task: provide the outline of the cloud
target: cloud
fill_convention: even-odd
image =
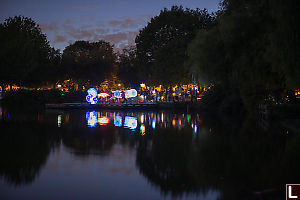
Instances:
[[[123,28],[127,29],[125,28],[137,28],[141,26],[142,25],[144,25],[147,20],[145,20],[149,18],[144,16],[143,17],[139,17],[134,19],[129,18],[125,18],[121,20],[112,20],[108,21],[108,23],[110,26]]]
[[[122,24],[122,21],[116,20],[111,20],[107,23],[110,25],[114,26],[118,26]]]
[[[141,28],[147,24],[147,20],[149,20],[150,15],[140,15],[135,18],[123,17],[122,19],[105,21],[100,21],[82,18],[74,19],[68,19],[62,22],[60,21],[54,21],[50,23],[41,25],[42,30],[46,33],[50,41],[54,46],[59,43],[58,45],[61,49],[71,43],[77,40],[82,40],[95,41],[104,40],[109,42],[115,46],[115,50],[118,51],[126,46],[130,46],[135,45],[135,38]]]
[[[103,39],[111,42],[115,44],[116,44],[122,41],[127,40],[127,34],[122,32],[120,33],[109,34],[105,35]]]
[[[81,24],[80,29],[84,29],[91,28],[94,26],[90,24],[84,24],[86,25],[82,25]]]
[[[68,31],[67,34],[73,38],[79,40],[86,39],[90,40],[91,39],[95,36],[95,30],[84,30],[76,29],[78,30],[74,29],[77,31]]]
[[[56,35],[53,42],[56,44],[57,43],[63,43],[67,41],[67,38],[65,36],[61,35]]]
[[[52,31],[57,31],[59,28],[58,22],[56,21],[54,21],[48,24],[40,24],[40,28],[41,28],[43,32]]]
[[[104,29],[100,28],[96,28],[95,31],[95,33],[100,34],[105,34],[109,32],[109,29],[108,28]]]

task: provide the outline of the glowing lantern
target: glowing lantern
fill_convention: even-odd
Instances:
[[[134,89],[129,89],[131,90],[126,90],[124,91],[125,95],[125,98],[132,98],[137,96],[137,91]]]
[[[99,96],[97,97],[105,98],[109,96],[109,94],[107,93],[101,93],[97,95]]]
[[[89,88],[87,91],[88,95],[86,97],[87,102],[89,102],[91,104],[96,104],[98,102],[97,95],[97,90],[94,88]]]
[[[117,90],[112,93],[114,93],[114,97],[118,98],[122,98],[122,91]]]

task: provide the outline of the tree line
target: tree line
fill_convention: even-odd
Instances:
[[[186,65],[197,78],[197,80],[207,84],[217,85],[222,87],[223,91],[227,90],[229,94],[233,92],[238,93],[242,98],[244,103],[249,104],[256,103],[263,99],[268,94],[272,94],[275,89],[287,90],[299,88],[300,83],[299,52],[300,42],[299,38],[300,32],[296,22],[300,17],[298,12],[299,6],[294,0],[283,1],[277,0],[225,0],[221,2],[221,9],[217,14],[215,20],[215,24],[207,30],[200,30],[194,39],[189,45],[188,50],[188,57]]]
[[[117,53],[114,51],[113,46],[108,42],[102,40],[94,42],[86,41],[76,41],[65,48],[62,53],[50,46],[46,36],[40,29],[38,24],[31,19],[23,16],[17,16],[8,18],[0,26],[0,40],[1,44],[0,55],[0,78],[1,85],[7,85],[16,84],[22,86],[33,86],[56,82],[57,80],[72,79],[80,83],[89,82],[93,85],[98,85],[107,77],[112,73],[116,74],[121,81],[127,86],[136,86],[143,82],[154,85],[161,84],[167,85],[179,83],[187,83],[190,77],[188,70],[182,68],[185,61],[187,59],[186,50],[189,43],[195,36],[199,29],[206,28],[213,22],[213,17],[205,10],[192,10],[181,7],[174,6],[170,9],[165,9],[157,16],[152,18],[148,25],[140,31],[136,38],[136,46],[128,47]]]
[[[34,21],[29,18],[21,16],[6,19],[0,26],[0,79],[1,85],[9,84],[32,85],[55,81],[68,78],[81,82],[89,81],[93,84],[98,84],[112,73],[116,74],[125,85],[135,86],[142,82],[152,85],[162,85],[167,86],[191,83],[218,86],[225,91],[238,93],[243,99],[259,98],[276,88],[298,88],[300,71],[299,64],[299,27],[296,22],[299,18],[298,5],[295,0],[284,1],[278,0],[222,0],[220,4],[220,9],[214,13],[210,13],[205,9],[185,9],[181,6],[173,6],[169,9],[162,9],[160,14],[152,18],[144,28],[140,30],[135,40],[136,46],[125,48],[119,53],[115,53],[112,45],[108,42],[100,40],[95,42],[83,41],[77,41],[66,47],[62,53],[50,46],[45,35]]]

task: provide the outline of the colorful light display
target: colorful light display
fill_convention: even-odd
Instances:
[[[94,88],[89,88],[87,91],[88,95],[86,97],[87,102],[89,102],[91,104],[96,104],[98,102],[97,95],[97,90]]]
[[[155,129],[156,125],[156,124],[155,120],[152,120],[152,128]]]
[[[114,97],[118,98],[122,98],[122,91],[117,90],[112,93],[114,93]]]
[[[125,118],[124,125],[125,127],[131,129],[131,130],[135,130],[137,127],[137,119],[136,117],[132,117],[126,116]]]
[[[140,127],[140,133],[143,135],[145,135],[145,125],[143,123]]]
[[[109,94],[107,93],[100,93],[99,92],[98,97],[105,98],[109,96]]]
[[[122,116],[115,116],[114,121],[114,125],[117,127],[121,127],[122,125]]]
[[[131,90],[126,90],[124,91],[125,95],[125,98],[133,98],[137,96],[137,91],[134,89],[129,89]]]
[[[93,111],[91,112],[86,112],[86,119],[88,127],[96,127],[97,121],[97,112]]]
[[[109,124],[110,120],[110,118],[105,116],[98,118],[98,121],[99,125],[102,125],[100,126],[105,125]]]

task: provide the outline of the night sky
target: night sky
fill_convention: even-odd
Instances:
[[[77,40],[86,40],[95,41],[103,39],[114,44],[117,49],[121,49],[128,45],[134,44],[134,39],[139,30],[145,26],[152,16],[158,15],[161,9],[165,7],[169,8],[173,5],[180,5],[193,9],[198,8],[202,9],[206,7],[210,13],[218,10],[219,6],[219,0],[53,0],[49,1],[41,0],[1,0],[0,7],[0,22],[3,23],[4,19],[18,15],[23,15],[31,18],[40,25],[42,31],[46,34],[51,45],[62,50],[69,44]]]

